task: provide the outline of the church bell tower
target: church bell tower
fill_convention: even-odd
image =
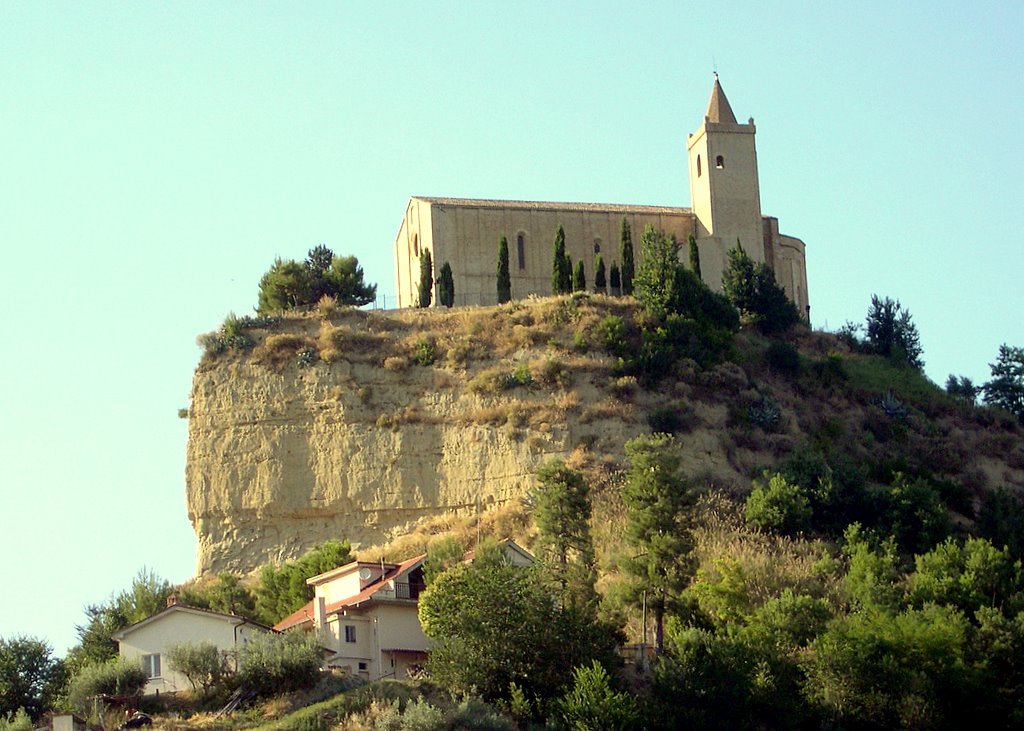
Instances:
[[[738,123],[716,74],[712,91],[703,123],[687,140],[691,204],[696,220],[696,233],[703,277],[711,288],[720,289],[722,275],[727,263],[727,253],[739,240],[747,254],[756,262],[764,262],[765,256],[759,190],[754,121],[751,117],[746,125]]]

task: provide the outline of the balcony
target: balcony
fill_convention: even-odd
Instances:
[[[425,588],[425,584],[421,583],[407,582],[395,582],[395,598],[400,599],[416,601],[421,593]]]

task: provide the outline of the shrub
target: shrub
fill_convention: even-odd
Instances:
[[[755,481],[753,490],[746,502],[745,514],[747,522],[764,529],[785,533],[795,533],[809,528],[812,512],[808,497],[800,486],[790,483],[780,474],[769,475],[765,473],[762,481]]]
[[[573,731],[615,731],[636,728],[639,714],[635,701],[628,693],[614,690],[611,685],[611,680],[606,670],[595,660],[589,667],[578,667],[573,671],[574,685],[565,695],[555,701],[555,714],[567,728]]]
[[[17,711],[8,718],[0,716],[0,731],[33,731],[35,726],[30,717],[24,708],[18,708]]]
[[[212,687],[221,683],[228,674],[228,669],[226,659],[217,646],[210,642],[201,642],[197,644],[190,643],[174,644],[168,648],[166,656],[170,666],[188,679],[194,690],[202,689],[204,694]]]
[[[697,418],[691,407],[684,403],[657,407],[647,417],[648,424],[654,433],[664,433],[671,434],[690,431],[696,426]]]
[[[295,359],[301,350],[310,348],[310,341],[304,336],[288,333],[278,333],[267,337],[253,352],[253,362],[275,368],[282,368]]]
[[[799,373],[800,367],[800,357],[796,348],[789,343],[776,340],[771,343],[765,353],[766,362],[771,370],[786,375],[795,375]]]
[[[629,348],[626,338],[626,327],[622,317],[614,315],[606,315],[599,323],[597,327],[597,337],[608,353],[620,357],[628,352]]]
[[[425,366],[430,366],[436,361],[436,347],[434,341],[429,338],[424,338],[417,341],[415,345],[415,349],[413,358],[418,365]]]
[[[747,416],[750,422],[755,425],[766,431],[774,431],[779,425],[781,421],[781,412],[779,406],[771,397],[764,395],[755,403],[749,407]]]
[[[253,638],[240,650],[238,676],[241,684],[254,690],[257,694],[267,696],[310,687],[316,684],[320,676],[320,649],[315,636],[296,633],[287,633],[283,635],[264,634]]]
[[[72,711],[84,717],[92,715],[93,710],[93,698],[98,695],[127,696],[140,694],[148,679],[147,674],[138,661],[133,661],[122,658],[116,658],[104,663],[88,665],[82,668],[71,681],[68,691],[68,704]]]

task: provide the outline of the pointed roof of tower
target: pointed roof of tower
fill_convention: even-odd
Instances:
[[[737,124],[737,120],[733,112],[719,81],[717,72],[716,71],[714,83],[706,114],[707,120],[714,123],[720,123]]]

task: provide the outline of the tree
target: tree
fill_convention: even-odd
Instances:
[[[509,261],[508,243],[506,237],[502,235],[499,245],[499,249],[497,271],[497,300],[498,304],[502,304],[511,300],[511,287]]]
[[[800,320],[800,315],[781,287],[776,282],[773,270],[765,264],[753,262],[737,239],[737,246],[729,251],[727,268],[723,274],[723,293],[749,322],[766,334],[783,332]]]
[[[1020,421],[1024,424],[1024,347],[1011,347],[1004,344],[999,347],[998,361],[990,365],[992,379],[982,387],[986,404],[1005,409],[1016,415]]]
[[[633,282],[635,270],[634,256],[630,225],[626,217],[623,216],[620,233],[620,255],[621,265],[620,269],[621,277],[621,293],[624,295],[629,295],[633,293]]]
[[[636,297],[650,313],[659,318],[663,318],[669,313],[676,268],[679,266],[678,256],[679,248],[674,236],[667,236],[662,232],[656,231],[652,225],[646,225],[641,237],[641,264],[635,280],[635,289]],[[625,290],[625,275],[622,282]]]
[[[311,294],[308,272],[304,266],[292,260],[285,261],[277,257],[272,267],[263,276],[259,284],[258,311],[264,314],[288,310],[310,302]]]
[[[567,467],[561,460],[551,460],[536,473],[540,485],[529,494],[538,531],[538,543],[541,547],[548,571],[560,589],[562,602],[583,608],[592,604],[596,598],[594,586],[596,579],[594,551],[590,528],[591,509],[588,486],[580,473]]]
[[[602,294],[606,293],[606,271],[604,261],[599,253],[595,258],[595,266],[594,291]]]
[[[586,280],[584,264],[583,260],[581,259],[576,264],[573,277],[573,291],[586,291]]]
[[[35,720],[47,709],[51,707],[65,680],[63,663],[52,656],[52,649],[46,641],[24,636],[18,636],[8,639],[0,638],[0,719],[15,714],[19,709],[23,709]]]
[[[622,498],[627,510],[624,538],[636,553],[624,566],[635,579],[634,592],[646,591],[648,595],[647,605],[654,611],[656,648],[661,651],[663,644],[664,615],[675,595],[684,588],[690,574],[689,559],[692,543],[684,521],[683,511],[691,503],[691,489],[679,474],[680,460],[674,438],[663,433],[631,439],[625,446],[629,467]]]
[[[336,299],[339,304],[355,306],[361,306],[373,302],[376,296],[377,284],[365,284],[363,270],[355,256],[344,256],[336,255],[332,257],[330,269],[325,275],[328,283],[328,294]],[[311,304],[315,304],[320,299],[312,300]]]
[[[571,264],[565,250],[565,235],[563,227],[560,223],[556,232],[553,248],[552,277],[552,292],[555,295],[571,293]]]
[[[255,595],[241,584],[238,577],[228,572],[219,573],[215,580],[200,587],[195,585],[184,588],[178,593],[181,603],[218,612],[256,619]]]
[[[423,308],[429,307],[432,300],[433,286],[434,280],[431,254],[429,250],[424,250],[420,258],[420,278],[418,288],[418,307]]]
[[[309,301],[316,303],[324,296],[334,296],[333,287],[329,280],[329,275],[334,257],[333,252],[322,243],[310,250],[304,263],[307,277],[309,292]]]
[[[428,665],[433,679],[449,690],[465,692],[473,688],[486,699],[493,701],[508,694],[514,682],[529,697],[547,699],[556,696],[568,680],[564,669],[590,663],[594,659],[611,662],[616,633],[580,615],[570,607],[559,606],[539,579],[536,568],[515,566],[502,561],[500,552],[478,549],[476,559],[471,563],[458,564],[436,577],[420,597],[419,614],[424,633],[433,641]]]
[[[945,389],[948,394],[973,406],[976,404],[977,396],[983,391],[983,387],[974,385],[973,380],[965,376],[957,376],[951,373],[946,380]]]
[[[229,670],[226,659],[218,647],[211,642],[206,641],[195,644],[191,643],[172,644],[166,651],[167,660],[172,668],[186,677],[194,690],[202,689],[204,696],[213,687],[220,684],[227,677]]]
[[[575,731],[624,731],[638,727],[639,713],[635,700],[628,692],[616,691],[612,686],[611,678],[606,670],[595,660],[589,667],[577,667],[573,673],[573,687],[555,702],[555,713],[565,728]]]
[[[465,549],[460,541],[453,534],[435,540],[428,548],[426,558],[423,564],[424,582],[429,585],[434,579],[445,571],[463,561],[466,553]]]
[[[94,700],[96,696],[121,696],[140,695],[148,681],[148,677],[138,660],[133,660],[117,657],[101,663],[93,663],[86,665],[75,674],[69,684],[67,702],[72,711],[83,717],[92,717],[94,708]]]
[[[618,295],[622,293],[621,286],[621,279],[620,270],[617,264],[613,262],[609,271],[609,285],[612,295]]]
[[[761,480],[754,480],[754,489],[746,501],[745,514],[747,521],[761,528],[790,534],[809,529],[812,513],[809,499],[800,486],[788,482],[783,475],[777,473],[772,475],[766,472]]]
[[[906,364],[918,370],[923,369],[922,350],[916,325],[912,321],[909,311],[903,309],[899,301],[872,295],[871,302],[866,322],[866,344],[870,352],[886,357],[897,363]]]
[[[452,270],[450,264],[446,261],[442,266],[440,276],[438,280],[438,302],[442,305],[448,308],[452,307],[454,303],[454,283]]]
[[[690,267],[697,277],[702,279],[698,244],[694,236],[691,233],[688,237],[688,243]]]
[[[243,646],[239,654],[237,677],[241,685],[250,688],[259,695],[269,696],[315,686],[321,675],[321,648],[314,633],[293,632],[281,634],[259,633]]]

